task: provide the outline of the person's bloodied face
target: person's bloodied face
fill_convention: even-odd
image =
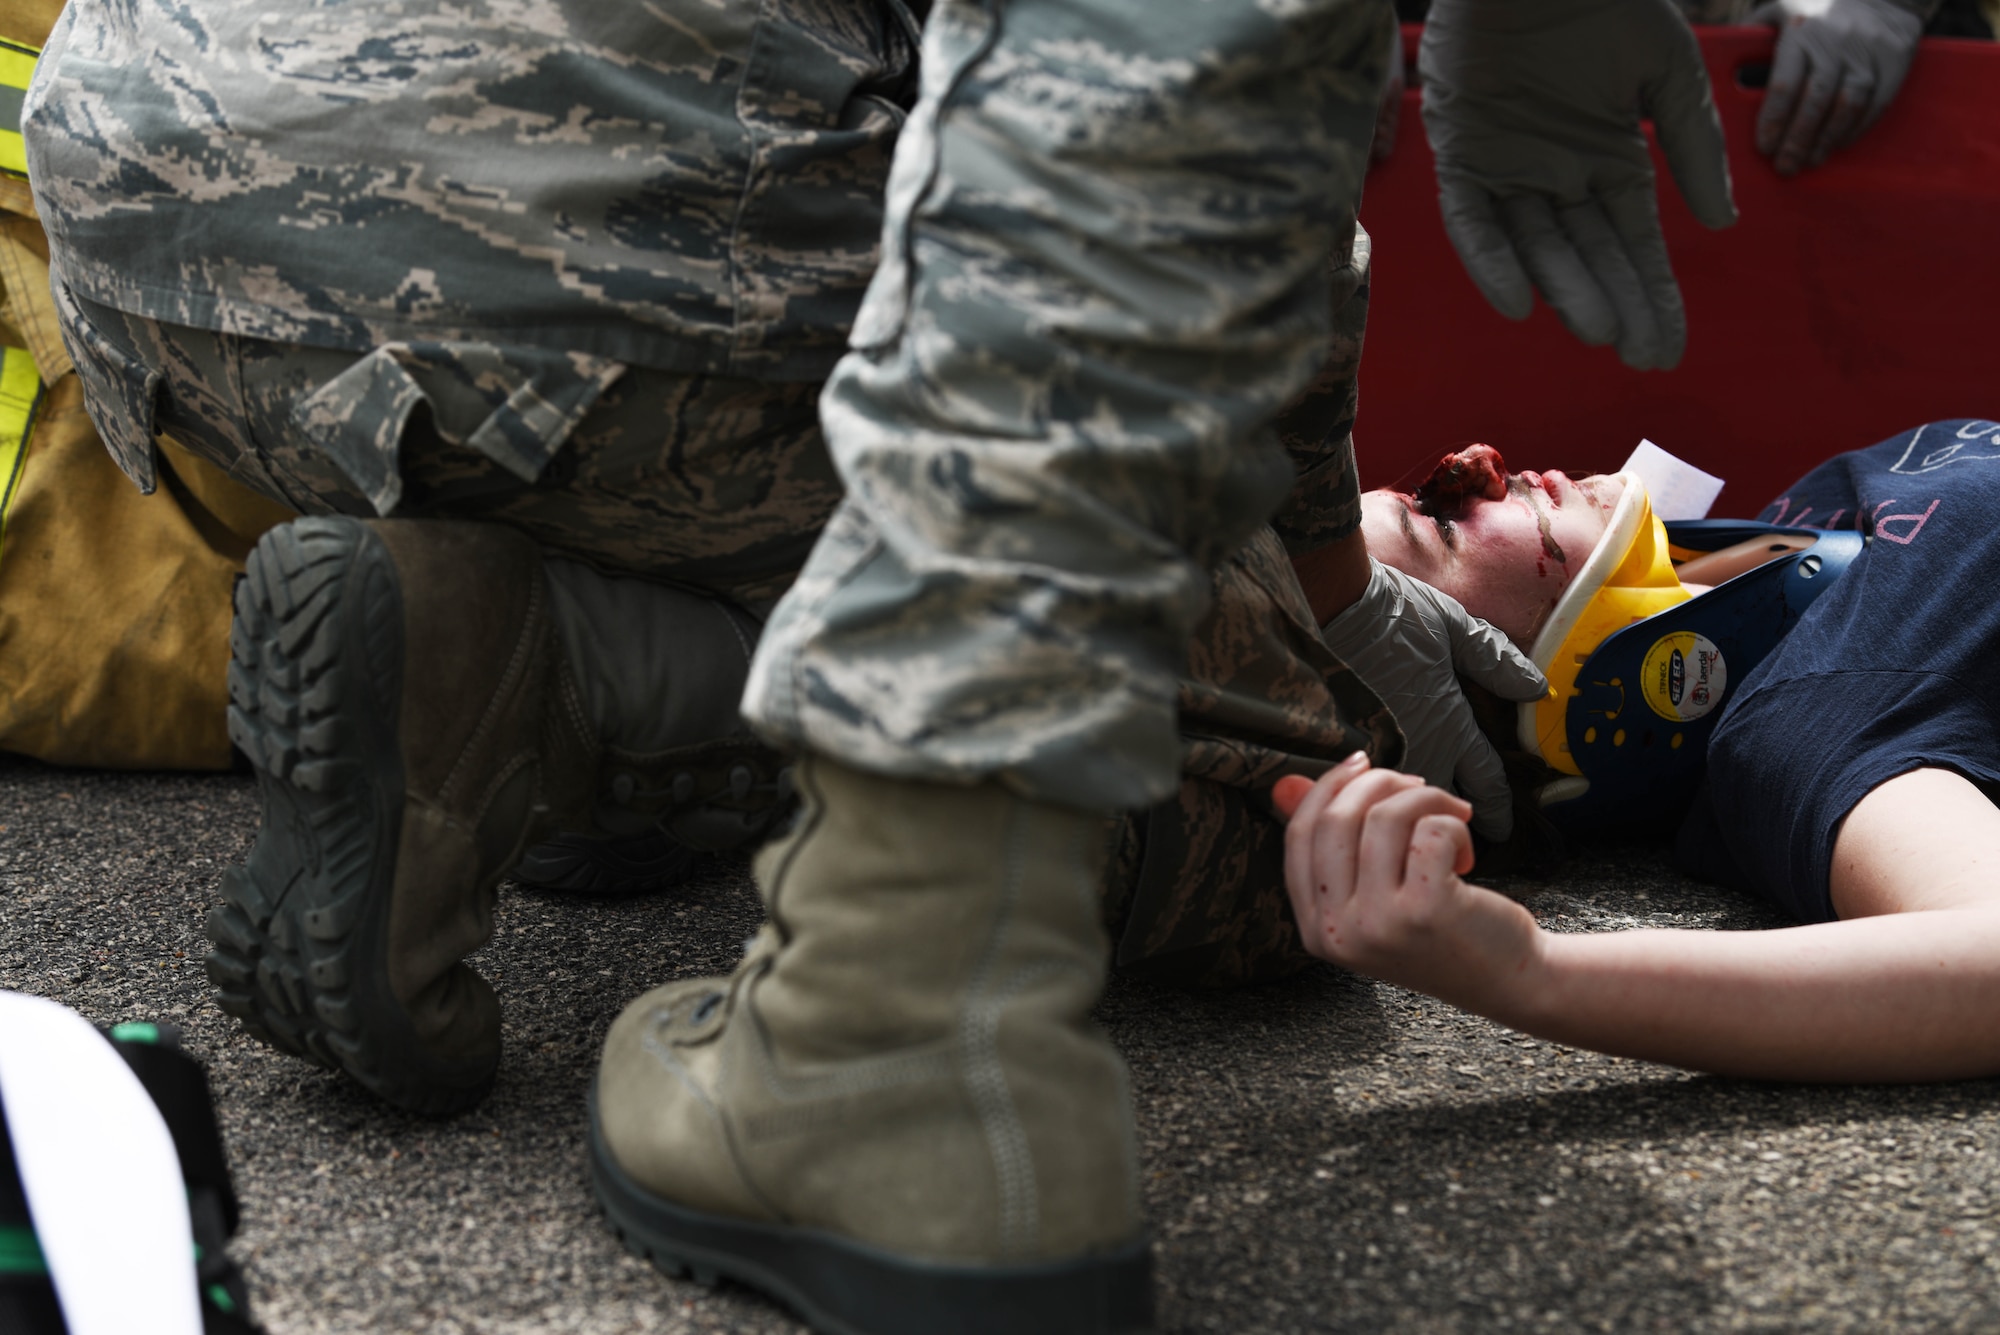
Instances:
[[[1445,457],[1414,493],[1382,488],[1362,495],[1362,526],[1369,552],[1379,560],[1453,596],[1471,612],[1497,625],[1526,650],[1568,582],[1589,558],[1623,490],[1622,479],[1608,474],[1573,480],[1559,471],[1509,473],[1498,451],[1482,443]]]

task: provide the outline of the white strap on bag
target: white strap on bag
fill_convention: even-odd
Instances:
[[[171,1135],[147,1092],[114,1048],[83,1018],[57,1002],[0,990],[0,1093],[18,1172],[70,1335],[202,1335],[186,1190]]]

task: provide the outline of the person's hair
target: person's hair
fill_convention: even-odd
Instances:
[[[1479,727],[1501,756],[1510,792],[1515,823],[1508,839],[1497,843],[1482,839],[1476,841],[1479,870],[1492,873],[1545,872],[1561,864],[1569,854],[1568,842],[1542,809],[1536,796],[1546,784],[1564,775],[1519,744],[1518,706],[1471,682],[1463,682],[1465,692]]]

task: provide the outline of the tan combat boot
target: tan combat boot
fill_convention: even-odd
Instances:
[[[715,824],[706,808],[721,804],[727,828],[747,827],[776,804],[777,757],[731,728],[748,656],[743,633],[716,605],[652,585],[608,599],[628,629],[604,640],[649,664],[597,662],[588,619],[609,580],[577,567],[552,579],[538,543],[502,525],[426,520],[368,521],[326,516],[278,526],[259,542],[238,588],[230,670],[230,734],[258,772],[262,823],[247,862],[223,875],[223,904],[209,915],[207,968],[219,1005],[271,1046],[346,1073],[389,1103],[436,1116],[470,1107],[490,1088],[500,1057],[500,1014],[491,987],[461,959],[490,938],[497,882],[533,840],[554,829],[592,826],[597,812],[626,815],[640,828],[678,815],[705,829]],[[651,624],[651,640],[681,638],[683,661],[719,647],[723,667],[697,663],[678,751],[659,727],[645,730],[637,755],[617,751],[620,698],[676,666],[630,627]]]
[[[1131,1112],[1123,1062],[1089,1017],[1108,967],[1098,900],[1106,834],[1103,818],[1023,799],[994,783],[967,788],[885,780],[812,758],[800,770],[805,809],[792,833],[760,854],[757,873],[771,917],[734,976],[662,986],[631,1004],[610,1030],[593,1098],[592,1161],[597,1195],[626,1244],[670,1272],[729,1276],[776,1295],[822,1330],[878,1335],[1029,1331],[1037,1335],[1098,1335],[1150,1329],[1150,1258],[1139,1215]]]

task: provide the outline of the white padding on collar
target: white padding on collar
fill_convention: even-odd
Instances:
[[[1642,480],[1632,473],[1614,474],[1624,483],[1620,499],[1585,565],[1565,588],[1549,618],[1536,637],[1529,656],[1546,675],[1556,654],[1586,607],[1628,552],[1648,511],[1646,489]]]

